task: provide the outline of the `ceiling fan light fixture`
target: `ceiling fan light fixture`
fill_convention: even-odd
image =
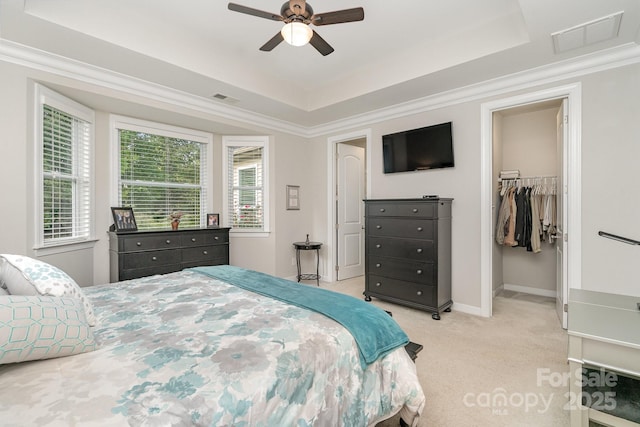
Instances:
[[[303,46],[307,44],[313,36],[313,32],[311,28],[307,25],[301,22],[291,22],[286,24],[285,24],[281,31],[282,36],[287,43],[294,46]]]

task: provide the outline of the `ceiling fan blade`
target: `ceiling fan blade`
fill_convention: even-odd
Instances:
[[[334,24],[361,21],[364,19],[364,11],[362,7],[354,8],[331,12],[316,14],[312,16],[311,21],[315,26]]]
[[[276,21],[283,21],[283,19],[280,15],[267,12],[259,10],[245,6],[233,3],[228,3],[228,9],[234,11],[258,17]]]
[[[313,31],[313,35],[309,42],[314,48],[324,56],[327,56],[335,50],[315,31]]]
[[[281,32],[278,32],[277,34],[268,41],[261,47],[260,48],[261,51],[270,51],[272,50],[284,40],[283,36],[282,36]]]

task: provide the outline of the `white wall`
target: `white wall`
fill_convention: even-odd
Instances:
[[[113,113],[178,125],[213,133],[214,137],[210,176],[213,187],[208,205],[209,212],[221,212],[222,200],[222,151],[220,134],[216,133],[221,123],[238,134],[270,134],[271,154],[270,209],[272,228],[269,237],[231,237],[230,260],[232,264],[286,277],[295,276],[295,266],[290,264],[293,251],[291,243],[314,228],[314,206],[313,185],[320,170],[313,171],[309,166],[320,167],[308,159],[309,142],[302,138],[283,133],[272,132],[180,107],[164,104],[158,101],[115,92],[35,70],[0,61],[0,121],[0,178],[4,183],[0,206],[8,215],[8,220],[0,222],[0,253],[16,253],[40,258],[63,269],[82,286],[109,282],[108,228],[111,223],[112,187],[109,130],[109,115]],[[33,101],[32,90],[34,81],[38,81],[96,110],[95,136],[95,243],[93,248],[68,247],[59,253],[45,255],[34,252],[35,221],[34,217],[35,205],[31,190],[34,184],[33,145]],[[301,211],[285,211],[285,184],[299,184],[303,192]]]
[[[583,288],[640,296],[636,267],[639,248],[597,237],[598,229],[640,239],[640,190],[640,182],[637,178],[637,160],[640,156],[640,102],[640,65],[632,64],[615,69],[481,99],[476,99],[370,125],[372,138],[370,175],[372,197],[419,197],[425,194],[437,194],[453,198],[453,298],[457,305],[473,309],[480,306],[480,183],[481,174],[480,119],[481,103],[578,81],[582,81],[582,189],[581,193],[582,247],[581,271]],[[327,236],[327,154],[326,147],[328,135],[308,139],[272,132],[179,107],[111,91],[25,68],[0,62],[0,117],[2,128],[0,135],[0,177],[4,183],[0,205],[10,219],[0,222],[0,251],[32,255],[33,205],[31,198],[32,165],[28,147],[32,143],[28,131],[32,105],[29,95],[30,79],[78,88],[90,99],[99,96],[125,100],[129,104],[120,108],[102,108],[98,119],[99,135],[96,141],[98,153],[105,153],[104,114],[110,112],[135,114],[144,119],[194,123],[196,129],[217,133],[216,123],[231,124],[248,133],[271,135],[273,139],[271,192],[273,228],[269,239],[233,239],[231,250],[232,262],[284,277],[295,275],[295,267],[291,265],[292,243],[306,234]],[[386,175],[382,173],[381,136],[387,133],[439,123],[453,120],[456,168]],[[63,255],[55,261],[68,266],[71,277],[93,277],[93,283],[104,282],[108,259],[103,232],[109,226],[109,178],[106,165],[101,163],[96,170],[96,222],[98,242],[90,257],[92,266],[73,254]],[[301,185],[302,210],[285,211],[284,190],[287,184]],[[220,210],[220,190],[213,195],[210,208]],[[212,176],[218,176],[218,162],[214,158]],[[343,129],[340,134],[364,128],[361,124],[357,129]]]
[[[640,292],[635,266],[639,253],[639,248],[607,240],[597,236],[598,229],[639,239],[640,235],[640,181],[637,177],[637,161],[640,157],[640,119],[640,65],[633,64],[615,69],[599,72],[586,76],[504,93],[498,96],[465,102],[371,125],[372,145],[370,153],[372,159],[371,182],[372,198],[420,197],[426,193],[454,198],[452,223],[453,299],[457,306],[469,311],[480,306],[480,212],[485,207],[480,206],[480,125],[481,103],[582,81],[582,176],[581,205],[582,236],[581,283],[574,283],[574,287],[639,296]],[[387,133],[430,125],[453,120],[455,160],[456,168],[385,175],[382,171],[382,159],[381,136]],[[316,139],[325,141],[330,135]]]
[[[603,238],[597,235],[600,230],[640,240],[640,178],[638,174],[638,162],[640,158],[640,71],[640,65],[636,64],[602,73],[586,76],[583,80],[582,183],[582,287],[586,289],[640,296],[640,281],[638,277],[638,262],[640,258],[640,246],[631,246]]]
[[[31,249],[26,237],[28,232],[29,222],[29,216],[25,213],[28,199],[32,193],[27,186],[27,175],[32,169],[27,158],[27,136],[25,132],[27,125],[26,113],[28,106],[25,77],[20,70],[0,62],[0,91],[1,95],[0,100],[0,180],[2,184],[0,191],[0,210],[3,214],[4,220],[0,221],[0,253],[10,253],[27,254]]]

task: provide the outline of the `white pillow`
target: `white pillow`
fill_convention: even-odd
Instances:
[[[19,295],[32,296],[39,295],[60,297],[65,296],[75,297],[81,300],[84,306],[86,318],[90,326],[95,326],[96,321],[92,306],[82,290],[73,279],[60,269],[47,263],[21,255],[0,254],[0,286],[5,287],[10,295]]]
[[[91,327],[87,323],[83,304],[78,298],[70,297],[35,296],[24,296],[8,295],[0,297],[0,364],[4,364],[66,356],[96,350],[96,345]]]

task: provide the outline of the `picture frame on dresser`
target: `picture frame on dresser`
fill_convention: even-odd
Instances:
[[[113,215],[114,227],[115,231],[137,231],[138,229],[133,210],[133,208],[129,207],[111,207],[112,217]]]
[[[220,227],[219,214],[217,213],[209,213],[207,214],[207,218],[206,225],[207,223],[207,228],[218,228]]]

